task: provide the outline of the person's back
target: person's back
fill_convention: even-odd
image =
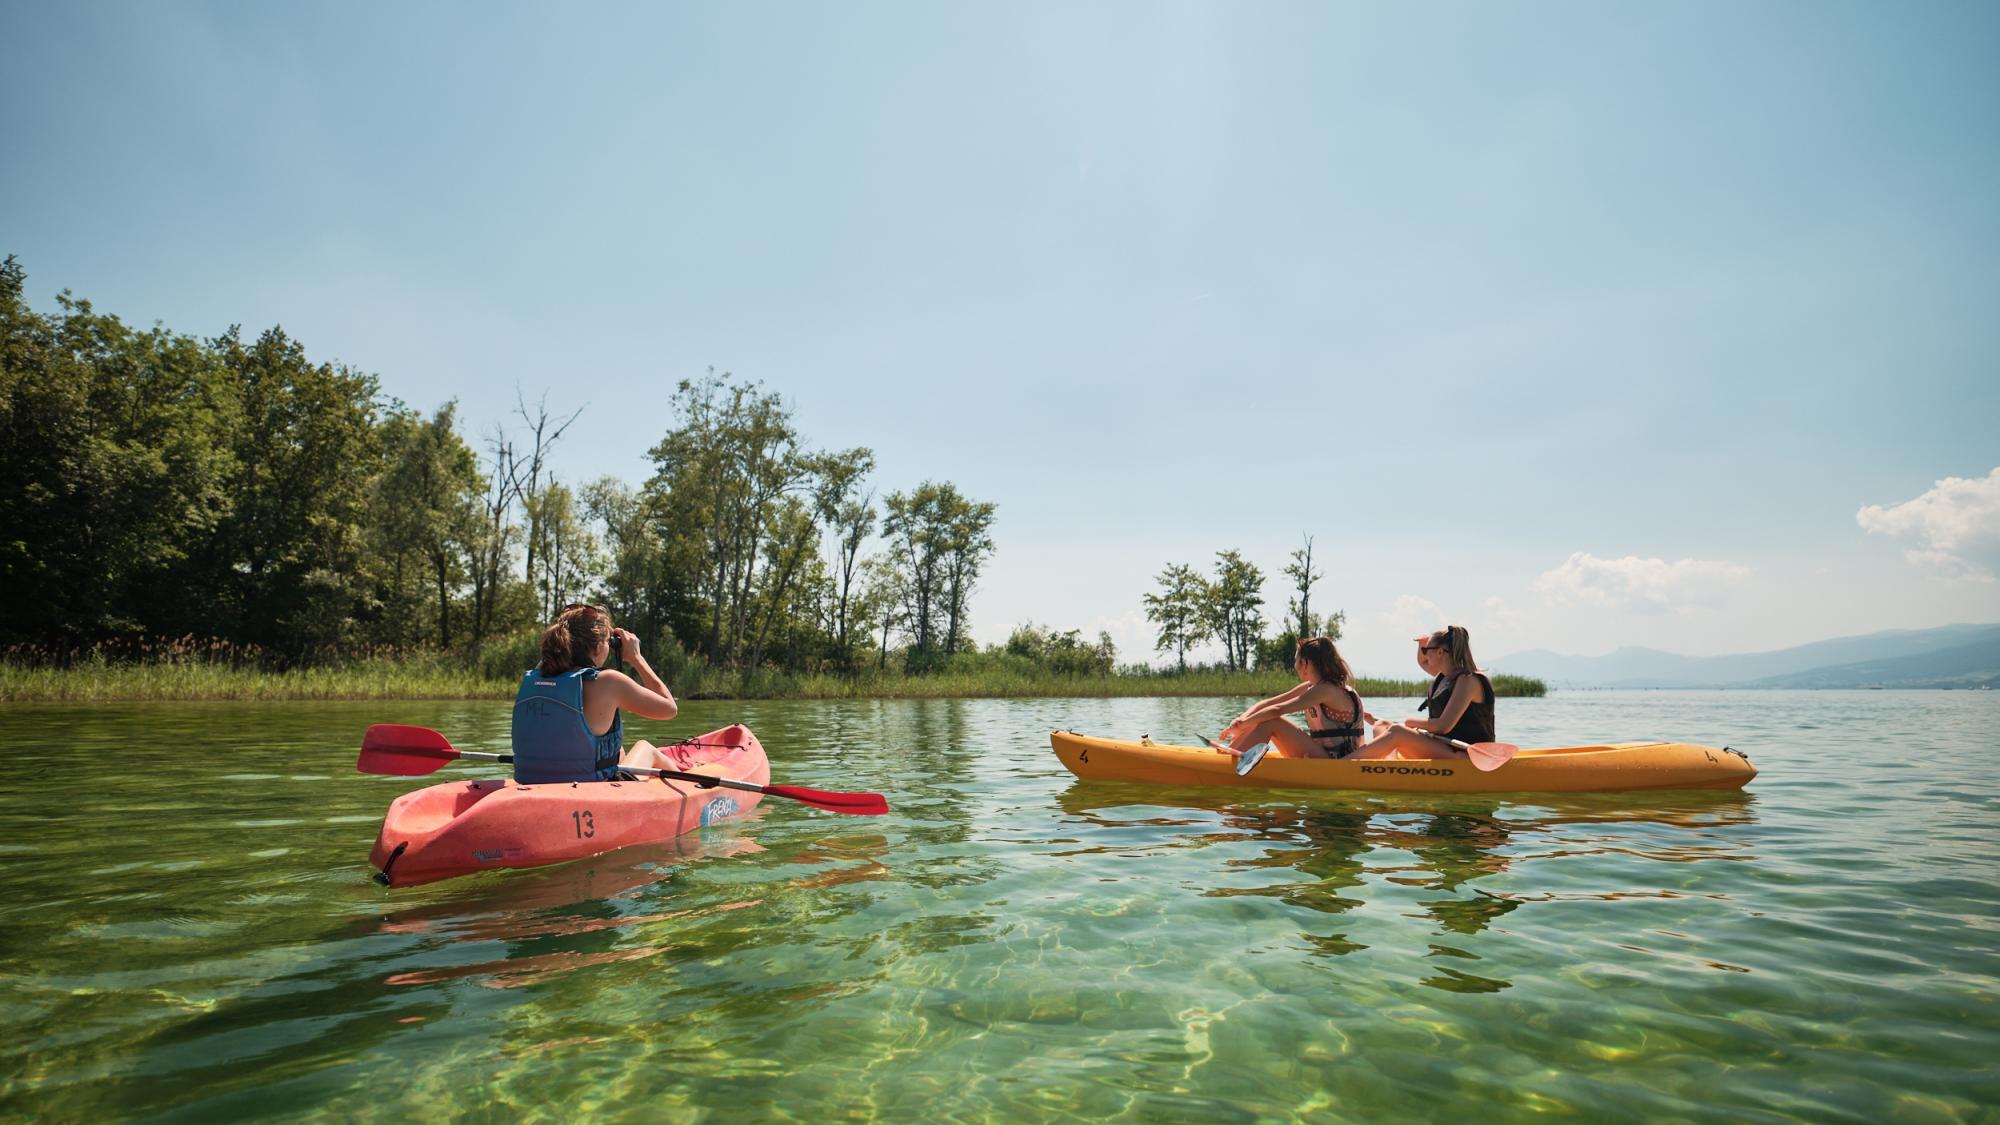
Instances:
[[[600,608],[582,604],[566,606],[542,636],[539,664],[524,674],[513,704],[512,735],[515,780],[525,785],[630,779],[620,767],[671,768],[653,745],[641,739],[621,755],[624,709],[647,719],[673,719],[678,711],[675,700],[641,653],[637,636],[613,627],[609,613]],[[621,671],[599,668],[619,652],[641,679],[635,681]]]
[[[1344,679],[1345,665],[1341,662],[1342,680],[1322,680],[1322,690],[1309,694],[1325,696],[1306,708],[1307,734],[1328,757],[1339,758],[1349,755],[1361,746],[1366,732],[1363,722],[1364,706],[1359,696]]]
[[[511,734],[515,781],[528,784],[607,780],[615,777],[623,744],[622,715],[614,710],[610,727],[601,733],[591,730],[585,716],[584,685],[597,677],[598,668],[589,665],[551,673],[538,666],[525,672],[515,698]]]

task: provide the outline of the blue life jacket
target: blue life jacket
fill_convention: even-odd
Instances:
[[[551,676],[531,667],[524,675],[514,703],[511,737],[515,781],[526,784],[580,782],[615,778],[622,747],[622,715],[616,712],[610,729],[600,736],[589,729],[583,710],[583,683],[596,678],[600,669],[587,666]]]

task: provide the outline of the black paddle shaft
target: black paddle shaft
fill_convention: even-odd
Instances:
[[[621,765],[616,768],[626,772],[687,781],[696,784],[698,788],[709,789],[719,786],[748,792],[763,793],[767,791],[763,786],[736,780],[664,769]],[[459,750],[458,756],[492,761],[503,764],[513,764],[514,755],[475,751]]]

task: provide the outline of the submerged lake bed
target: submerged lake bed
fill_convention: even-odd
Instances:
[[[675,738],[741,720],[759,733],[778,783],[885,793],[888,817],[847,818],[780,800],[681,840],[549,868],[488,874],[392,892],[370,883],[366,855],[391,798],[434,781],[494,775],[470,762],[421,780],[356,774],[360,734],[372,721],[432,725],[463,749],[506,750],[507,706],[480,701],[0,707],[0,744],[15,767],[0,779],[1,1115],[51,1118],[587,1114],[1280,1120],[1433,1115],[1468,1104],[1493,1117],[1637,1115],[1704,1119],[1991,1120],[2000,1101],[2000,697],[1990,692],[1729,692],[1579,692],[1500,702],[1499,736],[1527,747],[1661,738],[1737,747],[1763,772],[1745,791],[1479,797],[1192,790],[1076,781],[1048,751],[1051,728],[1190,744],[1221,726],[1243,701],[1189,698],[692,703],[674,724],[628,722],[628,737]],[[1413,701],[1370,700],[1377,713],[1407,713]]]

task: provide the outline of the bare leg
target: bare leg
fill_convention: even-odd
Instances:
[[[1249,750],[1267,741],[1286,758],[1326,758],[1326,754],[1316,743],[1295,725],[1281,718],[1275,718],[1257,724],[1233,740],[1231,748],[1240,752]]]
[[[1352,759],[1382,759],[1394,756],[1407,760],[1428,760],[1458,758],[1465,756],[1442,741],[1411,730],[1393,728],[1348,757]]]
[[[620,758],[620,764],[650,769],[675,768],[650,742],[642,739],[635,742]]]

